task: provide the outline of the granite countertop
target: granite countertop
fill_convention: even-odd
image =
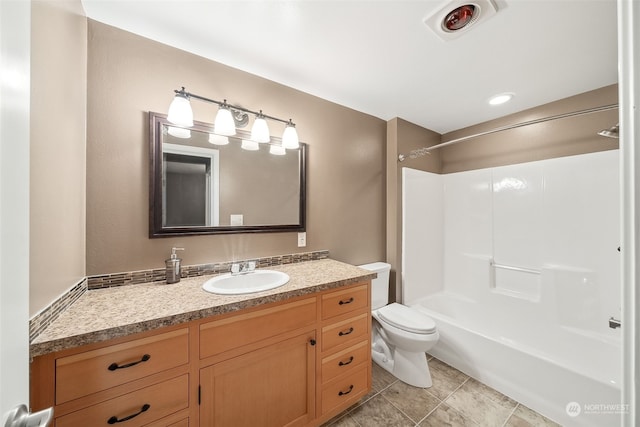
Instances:
[[[219,295],[206,292],[202,288],[204,282],[214,276],[205,276],[183,279],[177,284],[161,284],[155,283],[128,285],[87,291],[38,336],[31,342],[30,351],[31,357],[137,333],[243,309],[351,284],[364,280],[370,280],[376,277],[376,273],[330,259],[319,260],[269,267],[269,269],[287,273],[291,278],[286,285],[269,291],[240,295]]]

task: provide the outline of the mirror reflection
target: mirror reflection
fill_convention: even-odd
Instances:
[[[150,112],[151,129],[150,224],[150,237],[158,237],[171,235],[282,231],[304,231],[305,183],[304,177],[306,145],[302,144],[299,150],[286,150],[281,147],[279,139],[272,137],[272,143],[258,143],[250,140],[250,133],[239,130],[235,137],[224,137],[212,133],[210,124],[196,123],[190,129],[178,128],[166,121],[166,116]]]

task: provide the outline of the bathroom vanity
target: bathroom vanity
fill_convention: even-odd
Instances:
[[[187,279],[175,285],[134,285],[88,292],[32,343],[31,384],[31,406],[33,410],[54,406],[56,427],[118,425],[127,426],[315,426],[327,421],[362,398],[371,388],[370,331],[370,282],[375,274],[329,259],[275,267],[291,276],[289,283],[272,291],[254,294],[221,296],[206,293],[200,288],[206,278]],[[121,305],[125,306],[119,313],[106,315],[100,320],[96,311]]]

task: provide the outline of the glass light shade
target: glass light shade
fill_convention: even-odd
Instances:
[[[214,132],[217,134],[227,136],[232,136],[236,134],[235,123],[231,112],[226,106],[221,106],[219,109],[215,119],[214,126]]]
[[[225,145],[229,144],[229,139],[228,137],[214,134],[209,134],[208,141],[210,143],[216,145]]]
[[[265,143],[270,142],[270,134],[269,130],[268,125],[265,119],[259,116],[257,116],[252,127],[251,136],[251,140],[261,143]]]
[[[181,128],[172,126],[168,126],[168,130],[167,131],[169,135],[179,138],[187,139],[191,137],[191,131],[188,129]]]
[[[280,145],[276,145],[272,144],[270,147],[269,153],[275,155],[284,155],[287,153],[286,152],[285,148]]]
[[[297,132],[293,124],[287,124],[283,134],[282,141],[282,146],[287,149],[295,149],[299,148],[299,141]]]
[[[251,140],[245,140],[243,139],[241,144],[241,148],[250,151],[254,151],[259,150],[259,143],[256,142]]]
[[[193,113],[191,108],[190,101],[183,95],[177,94],[174,98],[170,105],[168,112],[167,120],[172,123],[181,126],[185,127],[189,127],[193,126]]]

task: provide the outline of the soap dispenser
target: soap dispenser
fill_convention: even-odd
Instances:
[[[176,250],[184,250],[184,248],[180,248],[172,247],[170,258],[165,260],[166,268],[166,283],[171,284],[179,282],[181,278],[181,259],[177,257]]]

